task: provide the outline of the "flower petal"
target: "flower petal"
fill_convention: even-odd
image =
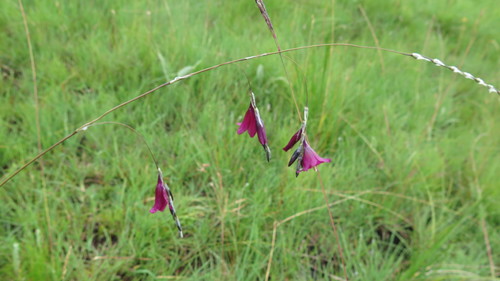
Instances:
[[[298,158],[302,153],[303,151],[303,147],[302,145],[298,147],[292,155],[289,161],[288,166],[291,166]]]
[[[257,133],[259,140],[259,141],[264,147],[268,143],[265,129],[264,124],[260,116],[259,110],[256,107],[254,111],[255,112],[256,126]]]
[[[154,213],[158,211],[164,211],[164,210],[168,204],[169,200],[168,198],[167,191],[164,187],[164,184],[160,173],[158,176],[158,181],[155,192],[155,203],[151,209],[150,208],[150,213]]]
[[[242,123],[239,123],[240,126],[237,132],[238,134],[242,134],[247,130],[250,137],[254,137],[257,131],[257,124],[255,116],[255,112],[251,104],[250,106],[246,113]]]
[[[325,158],[320,157],[309,145],[305,140],[303,144],[304,146],[304,155],[302,159],[302,167],[299,172],[306,171],[323,163],[331,162],[331,159]]]
[[[285,151],[287,151],[293,147],[300,139],[302,135],[302,133],[303,127],[301,127],[292,137],[288,143],[283,149]]]
[[[261,119],[259,111],[255,104],[255,98],[253,92],[251,94],[251,102],[249,107],[245,115],[244,120],[240,123],[236,123],[240,126],[237,131],[238,134],[243,134],[246,130],[251,138],[253,138],[257,132],[259,141],[262,145],[265,151],[267,160],[269,163],[271,156],[271,152],[269,147],[265,128],[263,120]]]

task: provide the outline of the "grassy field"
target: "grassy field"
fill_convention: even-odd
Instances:
[[[268,269],[271,280],[344,280],[343,265],[317,174],[311,170],[295,178],[294,169],[285,166],[291,154],[280,150],[300,126],[291,96],[292,88],[302,108],[309,92],[308,140],[318,153],[333,160],[319,167],[338,232],[349,280],[500,280],[500,105],[498,96],[472,81],[429,63],[390,53],[344,47],[324,47],[286,53],[285,63],[290,77],[290,88],[278,56],[269,56],[218,68],[162,89],[103,118],[135,127],[149,143],[175,196],[176,206],[186,237],[180,240],[169,212],[150,214],[157,177],[155,166],[142,140],[125,128],[111,124],[92,127],[73,137],[0,187],[0,280],[264,280]],[[23,1],[36,67],[41,147],[47,147],[112,107],[181,75],[230,60],[277,50],[254,1]],[[496,1],[375,1],[269,1],[265,2],[283,49],[319,43],[342,42],[381,47],[435,57],[500,87],[500,7]],[[4,178],[38,153],[37,115],[30,55],[19,1],[7,0],[0,2],[0,176]],[[244,73],[249,77],[266,127],[273,157],[268,164],[258,141],[235,133],[248,107],[247,82]]]

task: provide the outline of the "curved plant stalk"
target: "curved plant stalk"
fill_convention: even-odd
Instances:
[[[407,53],[389,49],[370,46],[365,46],[347,43],[327,43],[321,44],[304,46],[273,52],[264,53],[233,60],[218,64],[212,66],[183,76],[177,77],[170,81],[162,84],[142,94],[120,104],[108,110],[96,118],[82,125],[69,134],[46,149],[24,164],[12,173],[2,178],[0,182],[0,187],[4,185],[23,170],[25,169],[34,162],[42,157],[50,151],[78,133],[85,130],[91,125],[97,122],[114,111],[119,109],[129,104],[145,97],[165,87],[180,81],[190,78],[199,74],[213,70],[223,66],[254,59],[288,52],[321,47],[332,47],[339,46],[366,49],[378,50],[410,57],[421,60],[425,60],[433,63],[438,66],[442,66],[460,74],[465,77],[472,80],[481,85],[488,87],[490,92],[495,92],[500,95],[500,91],[491,84],[487,84],[482,79],[478,78],[467,72],[464,72],[453,66],[448,66],[437,59],[431,59],[416,53]]]
[[[167,205],[177,227],[180,238],[183,238],[183,232],[182,227],[176,212],[173,201],[173,195],[170,189],[167,184],[163,180],[163,175],[158,162],[151,148],[147,142],[144,136],[140,133],[134,128],[129,125],[123,123],[110,121],[100,122],[89,125],[85,128],[85,130],[91,127],[99,125],[106,125],[108,124],[121,126],[131,131],[138,136],[143,143],[147,148],[151,157],[154,162],[158,172],[158,181],[156,194],[155,199],[155,204],[149,212],[154,213],[157,211],[162,211]],[[164,197],[166,206],[161,207],[161,202],[159,207],[157,206],[158,192],[160,192],[160,197],[163,195],[162,192],[165,192]]]
[[[158,171],[159,170],[160,170],[158,162],[144,136],[140,133],[134,128],[129,125],[123,123],[111,121],[107,121],[103,122],[100,122],[89,125],[85,128],[85,130],[91,127],[99,125],[104,125],[109,124],[121,126],[128,129],[138,136],[147,148],[149,152],[149,153],[153,160]]]

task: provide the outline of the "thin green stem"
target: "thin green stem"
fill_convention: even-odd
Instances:
[[[297,62],[288,56],[285,57],[294,64],[297,72],[302,76],[302,80],[304,84],[305,88],[305,95],[306,93],[305,102],[305,107],[308,107],[309,95],[307,83],[307,79],[306,78],[305,73],[301,68]]]
[[[32,74],[33,86],[33,93],[35,105],[35,116],[36,124],[37,138],[37,142],[38,150],[40,151],[42,150],[41,135],[40,117],[39,108],[39,100],[38,95],[37,78],[36,65],[32,46],[31,42],[31,38],[27,21],[27,18],[25,12],[24,7],[21,0],[18,1],[19,6],[23,20],[23,24],[25,31],[27,42],[30,60]],[[41,166],[43,172],[43,163]]]
[[[158,162],[152,151],[145,138],[145,137],[134,128],[128,125],[123,123],[110,121],[105,121],[107,122],[101,122],[92,124],[87,127],[90,127],[100,125],[110,124],[117,125],[124,127],[130,130],[138,136],[145,145],[147,148],[154,162],[157,169],[158,170],[160,170]]]
[[[292,98],[296,108],[298,116],[300,122],[302,122],[301,114],[297,100],[292,86],[290,80],[289,75],[287,70],[283,59],[282,52],[279,52],[280,59],[286,76],[291,93]]]
[[[315,166],[315,170],[320,183],[321,188],[327,208],[330,220],[337,244],[337,246],[343,267],[344,276],[346,281],[349,280],[348,278],[346,266],[342,247],[340,241],[339,235],[337,230],[332,212],[330,208],[330,204],[328,198],[324,185],[322,178],[318,169]]]
[[[33,94],[35,109],[35,123],[37,138],[37,144],[38,152],[41,152],[43,147],[41,137],[40,112],[40,107],[38,91],[37,80],[37,76],[36,65],[31,39],[27,18],[22,0],[18,0],[18,3],[22,17],[27,43],[30,60],[31,70],[32,74],[33,88]],[[53,239],[51,227],[51,222],[49,212],[45,178],[44,173],[44,162],[40,160],[40,174],[42,181],[42,194],[45,213],[47,227],[48,231],[48,235],[49,243],[50,247],[48,248],[50,254],[53,244]],[[52,262],[52,254],[50,257]]]
[[[19,168],[16,170],[11,174],[2,179],[1,183],[0,181],[0,186],[2,186],[10,180],[15,176],[34,162],[46,154],[50,151],[78,133],[78,131],[75,131],[70,134],[66,136],[52,145],[48,148],[41,152],[33,158],[24,164]]]

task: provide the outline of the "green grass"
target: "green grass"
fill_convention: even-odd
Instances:
[[[187,238],[180,239],[169,213],[150,214],[157,174],[146,147],[129,130],[113,125],[96,126],[72,138],[0,188],[0,280],[264,280],[271,248],[274,222],[308,211],[278,226],[271,268],[271,280],[340,280],[344,273],[318,179],[312,170],[295,178],[293,169],[285,166],[291,154],[280,151],[300,125],[278,56],[271,56],[238,64],[249,76],[268,132],[273,158],[268,164],[258,141],[235,133],[248,105],[247,82],[239,67],[231,65],[177,83],[112,113],[104,119],[132,125],[146,137],[176,198],[176,207]],[[285,60],[300,106],[304,105],[306,82],[310,97],[308,135],[316,152],[334,162],[319,166],[339,232],[349,280],[498,280],[500,276],[500,228],[499,193],[500,147],[500,98],[473,82],[431,64],[398,55],[367,50],[340,47],[303,50],[287,54],[299,67]],[[24,1],[37,68],[42,147],[46,147],[113,106],[174,78],[191,65],[195,70],[240,57],[275,51],[274,41],[253,1],[89,1]],[[435,57],[480,77],[492,85],[500,86],[500,8],[495,1],[312,1],[267,1],[266,5],[283,48],[326,42],[345,42],[375,46],[375,42],[358,5],[363,5],[382,47]],[[0,3],[0,175],[5,177],[37,153],[35,113],[29,54],[18,1],[8,0]],[[485,240],[485,229],[489,237],[496,276],[492,276]]]

